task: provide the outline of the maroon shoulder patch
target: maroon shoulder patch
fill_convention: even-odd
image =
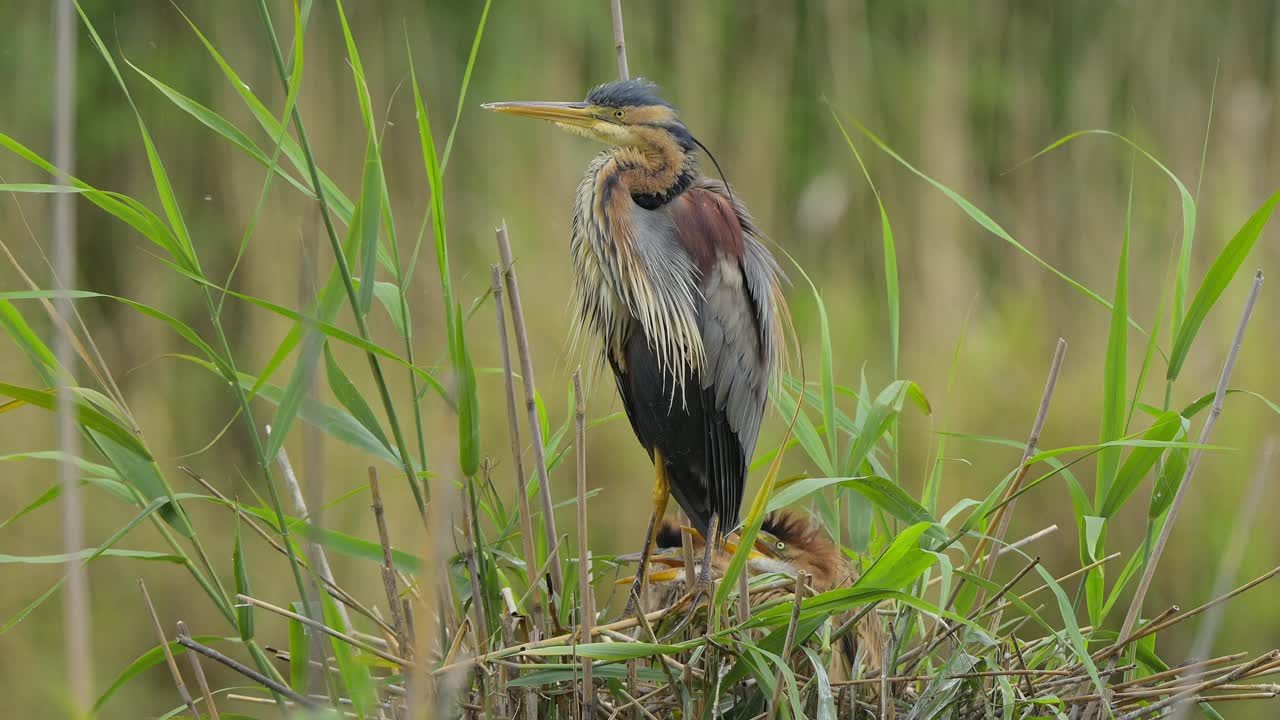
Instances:
[[[744,240],[742,226],[728,199],[715,191],[703,188],[691,188],[667,205],[677,231],[678,238],[701,272],[708,273],[721,255],[740,259],[744,252]]]

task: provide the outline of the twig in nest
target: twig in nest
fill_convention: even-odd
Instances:
[[[1010,639],[1015,655],[1022,670],[1027,670],[1027,666],[1017,639],[1016,635],[1010,634]],[[1030,672],[1021,676],[1025,684],[1025,688],[1028,698],[1033,698],[1037,695]]]
[[[1039,558],[1035,557],[1026,565],[994,595],[981,606],[971,611],[966,619],[972,620],[983,612],[988,610],[1010,591],[1012,587],[1024,577],[1039,564]],[[921,660],[964,625],[957,622],[949,627],[943,634],[924,646],[923,652],[913,653],[913,660],[907,667],[908,674],[916,667]]]
[[[1180,623],[1215,607],[1271,579],[1280,574],[1280,566],[1277,567],[1226,594],[1212,600],[1198,607],[1167,620],[1166,615],[1158,616],[1158,621],[1154,620],[1144,625],[1123,641],[1099,651],[1097,660],[1114,654],[1130,643],[1147,636],[1161,631],[1169,627]]]
[[[1160,682],[1172,678],[1178,678],[1185,680],[1200,674],[1202,670],[1213,671],[1208,669],[1218,665],[1236,662],[1244,659],[1248,653],[1241,652],[1233,654],[1198,662],[1185,664],[1165,671],[1127,681],[1116,683],[1111,686],[1111,690],[1122,691],[1127,688]],[[1195,671],[1191,676],[1187,674]]]
[[[673,668],[689,678],[692,674],[692,668],[664,655],[661,666],[671,688],[679,688],[672,673]],[[648,620],[643,613],[639,613],[636,617],[643,631],[650,641],[656,644],[660,642]]]
[[[1122,553],[1116,552],[1056,579],[1059,585],[1119,557]],[[995,612],[1006,608],[1014,602],[1011,601],[1002,601],[992,608],[981,613],[975,620],[979,620]],[[1018,600],[1024,602],[1029,598],[1048,588],[1048,584],[1043,584],[1022,595],[1018,596]]]
[[[1280,650],[1274,650],[1253,661],[1240,666],[1235,670],[1224,676],[1198,685],[1158,702],[1118,717],[1117,720],[1136,720],[1151,715],[1177,703],[1186,701],[1191,697],[1218,686],[1229,683],[1245,675],[1248,671],[1272,661],[1280,657]]]

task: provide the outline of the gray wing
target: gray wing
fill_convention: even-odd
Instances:
[[[766,402],[776,353],[777,302],[780,272],[769,253],[755,237],[755,229],[743,210],[731,203],[721,184],[706,181],[686,193],[688,199],[673,212],[680,238],[701,271],[702,302],[699,317],[705,360],[699,376],[706,402],[715,411],[708,413],[706,441],[711,478],[731,512],[724,513],[726,530],[736,524],[747,470],[755,449]]]
[[[610,357],[623,401],[638,438],[650,452],[661,451],[672,483],[672,493],[700,531],[706,532],[710,516],[717,513],[724,533],[737,524],[749,464],[756,445],[775,356],[779,273],[769,254],[757,240],[748,217],[714,186],[697,186],[656,211],[633,209],[635,244],[631,247],[647,280],[631,311],[637,318]],[[689,320],[695,343],[671,342],[682,334],[670,330],[679,327],[684,316]]]

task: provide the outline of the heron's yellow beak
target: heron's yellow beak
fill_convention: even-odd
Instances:
[[[545,120],[562,124],[586,128],[591,128],[605,120],[594,106],[581,102],[550,102],[522,101],[520,102],[499,102],[482,104],[483,108],[491,111]]]

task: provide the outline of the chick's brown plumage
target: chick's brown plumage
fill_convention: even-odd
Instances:
[[[810,576],[809,587],[817,594],[851,586],[858,576],[852,565],[824,529],[799,512],[778,511],[765,516],[756,547],[766,557],[753,559],[748,566],[752,575],[777,573],[794,577],[802,571]],[[871,611],[859,622],[856,633],[845,634],[827,672],[834,679],[847,679],[853,676],[853,664],[859,647],[863,647],[863,665],[868,669],[878,668],[884,644],[884,633],[877,615]],[[666,519],[659,528],[656,543],[660,554],[653,559],[664,565],[681,566],[681,529],[679,523]],[[659,606],[670,606],[685,593],[683,579],[654,584]],[[722,578],[731,558],[722,548],[710,555],[711,576],[717,579]],[[758,604],[787,596],[792,590],[788,587],[780,587],[752,595],[752,604]],[[703,538],[694,533],[692,541],[694,558],[702,558],[705,546]],[[854,608],[833,619],[837,628],[861,608]]]

